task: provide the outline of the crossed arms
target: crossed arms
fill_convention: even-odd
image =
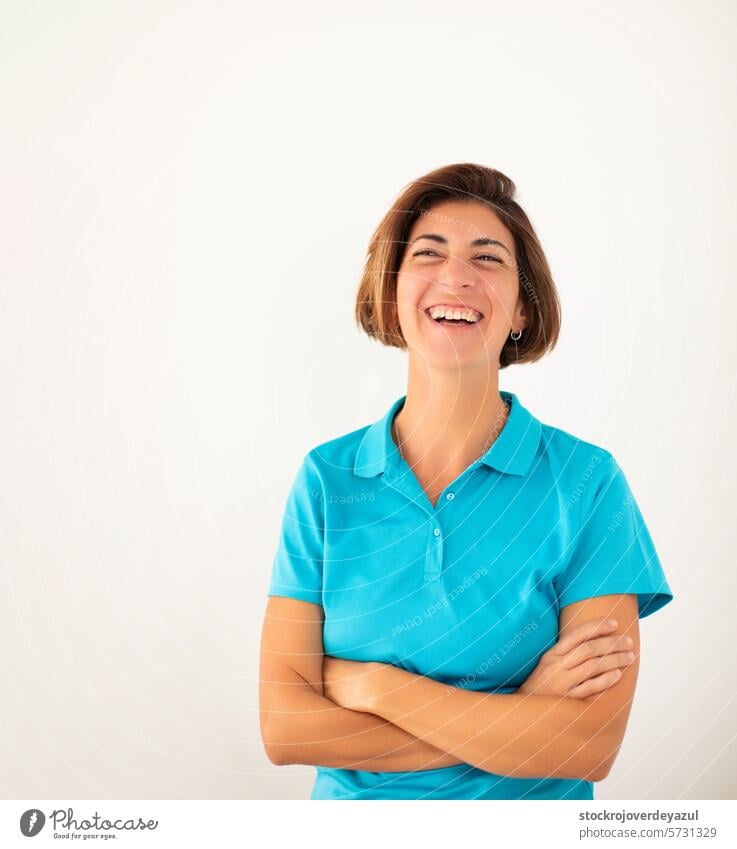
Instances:
[[[613,617],[619,621],[618,631],[631,636],[636,659],[613,686],[586,699],[514,693],[496,694],[459,689],[387,664],[365,663],[325,658],[322,644],[323,608],[317,605],[285,597],[269,596],[262,634],[260,665],[260,711],[261,733],[267,755],[274,764],[300,764],[386,772],[424,770],[466,763],[495,774],[519,777],[552,777],[599,781],[607,776],[621,746],[634,694],[639,660],[639,633],[636,595],[620,594],[589,598],[562,608],[559,623],[560,638],[581,622],[599,617]],[[350,709],[327,697],[322,671],[326,660],[337,667],[335,693],[350,694]]]

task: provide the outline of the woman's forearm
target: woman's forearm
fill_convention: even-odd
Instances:
[[[431,743],[418,738],[381,717],[340,707],[308,686],[296,683],[290,693],[288,707],[278,711],[262,711],[262,732],[267,752],[272,762],[280,764],[300,764],[382,772],[395,772],[432,769],[463,763],[459,758],[439,749]]]
[[[380,716],[421,739],[458,757],[461,761],[495,774],[517,777],[553,777],[597,780],[605,757],[607,742],[587,711],[588,705],[584,700],[536,695],[480,693],[450,686],[387,664],[379,664],[372,685],[360,708]]]

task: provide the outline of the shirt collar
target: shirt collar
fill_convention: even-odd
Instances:
[[[525,475],[529,469],[539,446],[542,429],[541,422],[524,407],[514,393],[500,389],[500,396],[510,404],[510,413],[501,433],[480,459],[481,464],[508,474]],[[406,401],[406,395],[395,401],[384,415],[368,428],[358,447],[353,472],[360,477],[372,477],[385,471],[390,456],[398,451],[389,431],[394,418]]]

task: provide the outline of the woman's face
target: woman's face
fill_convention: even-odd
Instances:
[[[526,317],[520,293],[514,241],[511,233],[492,210],[478,201],[453,201],[439,203],[417,219],[411,229],[397,280],[397,299],[399,320],[410,354],[418,354],[428,366],[463,368],[489,364],[498,368],[500,352],[512,329],[518,330],[526,327]],[[458,322],[454,325],[438,322],[430,315],[430,309],[439,305],[471,309],[479,320],[474,323]]]

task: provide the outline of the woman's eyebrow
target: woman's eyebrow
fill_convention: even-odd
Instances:
[[[499,240],[483,237],[470,242],[471,247],[490,245],[498,246],[505,250],[511,257],[512,255],[510,250],[501,242]],[[410,244],[411,244],[421,239],[429,239],[443,244],[447,244],[447,239],[441,235],[435,234],[424,234],[416,237]]]

